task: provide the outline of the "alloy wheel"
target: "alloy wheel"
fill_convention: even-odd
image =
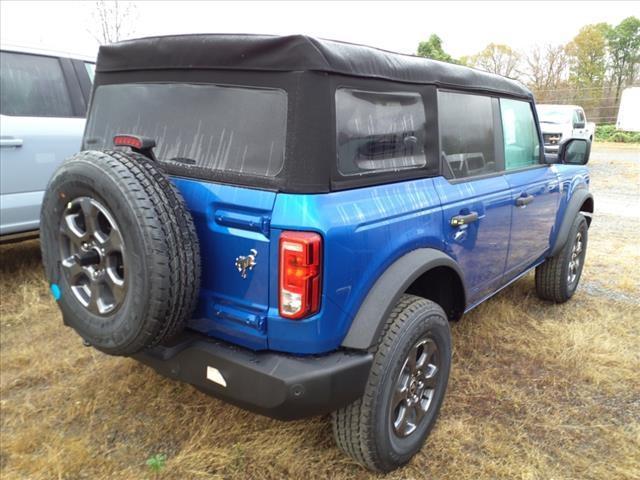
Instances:
[[[440,356],[438,348],[434,340],[430,338],[422,338],[413,345],[404,363],[394,387],[393,397],[390,406],[391,413],[390,417],[393,431],[398,437],[403,438],[412,434],[418,427],[431,407],[437,385],[440,368]]]
[[[127,285],[125,263],[126,253],[121,231],[108,209],[97,200],[89,197],[78,197],[67,204],[60,225],[60,245],[61,263],[65,277],[75,298],[91,313],[101,316],[106,316],[115,312],[123,303],[126,295]]]
[[[584,249],[583,238],[582,232],[579,231],[577,234],[574,242],[572,248],[570,260],[568,268],[568,276],[567,278],[569,285],[573,285],[575,282],[580,272],[580,268],[582,263],[582,254]]]

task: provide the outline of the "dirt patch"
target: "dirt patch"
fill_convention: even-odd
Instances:
[[[590,233],[588,258],[582,284],[572,302],[559,306],[542,302],[535,296],[532,275],[525,277],[453,325],[454,360],[450,386],[439,421],[422,452],[405,468],[387,476],[391,479],[460,478],[519,478],[530,479],[595,478],[640,478],[640,347],[638,215],[640,164],[632,160],[611,158],[617,151],[593,157],[592,186],[596,196],[596,212]],[[284,424],[243,411],[183,385],[163,378],[130,359],[110,357],[83,346],[78,336],[64,326],[42,276],[38,241],[0,247],[0,429],[0,465],[2,478],[66,478],[259,479],[302,478],[364,479],[375,478],[335,449],[326,417]],[[168,457],[161,474],[153,475],[145,461],[159,452]],[[616,207],[599,208],[613,201]],[[613,200],[623,193],[624,201]]]

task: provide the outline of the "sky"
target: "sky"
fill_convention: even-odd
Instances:
[[[614,24],[631,15],[640,16],[640,1],[520,2],[364,2],[234,2],[134,1],[137,18],[135,36],[214,32],[230,33],[305,34],[319,37],[364,44],[402,53],[415,53],[418,43],[436,32],[443,40],[445,51],[456,57],[477,53],[489,43],[504,43],[523,52],[535,45],[556,44],[569,42],[584,24],[603,22]],[[97,53],[98,44],[89,31],[96,26],[92,20],[93,1],[22,1],[0,0],[0,41],[5,44],[35,47],[93,56]]]

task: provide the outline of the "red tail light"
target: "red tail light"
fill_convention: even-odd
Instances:
[[[113,140],[115,146],[126,146],[131,147],[136,149],[140,149],[143,147],[143,143],[142,139],[136,136],[130,135],[116,135]]]
[[[282,317],[293,319],[300,319],[315,313],[319,310],[320,306],[321,291],[322,239],[318,233],[286,231],[281,234],[279,246],[279,312]]]

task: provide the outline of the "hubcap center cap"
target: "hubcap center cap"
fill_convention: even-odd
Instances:
[[[98,248],[95,247],[85,252],[82,252],[76,255],[76,259],[81,266],[87,266],[98,265],[102,260],[102,256]]]

